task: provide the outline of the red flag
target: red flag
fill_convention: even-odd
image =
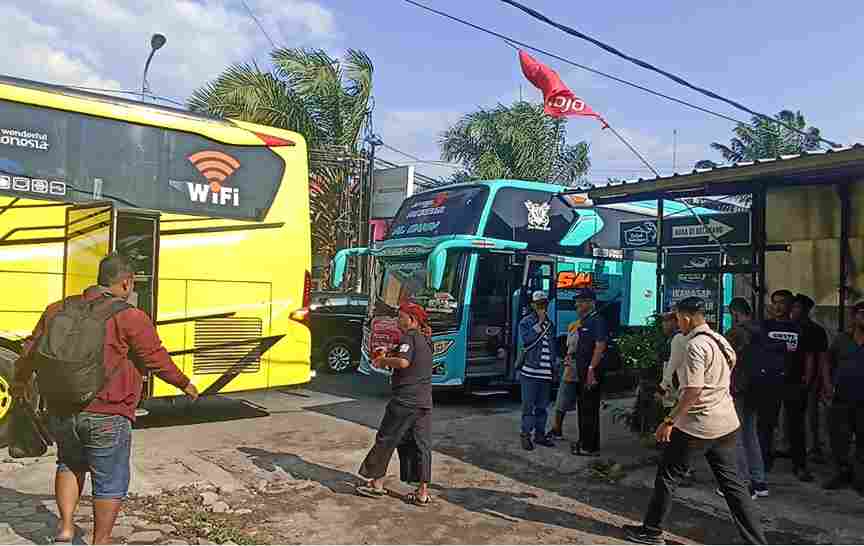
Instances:
[[[565,85],[556,71],[538,61],[525,52],[520,50],[519,54],[521,67],[524,75],[532,84],[543,92],[544,98],[544,111],[549,115],[557,118],[565,116],[583,116],[594,117],[605,123],[601,115],[593,110],[584,101],[579,98]]]

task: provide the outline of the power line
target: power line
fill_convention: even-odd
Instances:
[[[380,146],[411,159],[417,163],[434,165],[437,166],[448,167],[456,169],[462,169],[464,166],[457,164],[443,161],[433,160],[424,160],[412,154],[405,152],[385,143]]]
[[[737,124],[749,125],[745,122],[735,118],[662,93],[649,88],[576,62],[546,50],[528,44],[511,37],[478,25],[412,0],[402,0],[405,2],[419,8],[459,23],[512,44],[516,44],[526,49],[542,54],[559,61],[622,84],[631,87],[635,88],[650,94],[702,112]]]
[[[702,87],[697,86],[678,76],[639,59],[626,54],[611,46],[577,30],[553,20],[538,11],[528,7],[514,0],[499,0],[520,10],[528,15],[560,30],[568,34],[587,41],[610,53],[648,70],[658,73],[679,84],[714,99],[718,100],[766,121],[771,121],[806,137],[811,137],[812,135],[780,120],[753,110],[734,100],[727,98]],[[834,147],[840,147],[840,145],[819,136],[818,140]]]
[[[277,47],[274,41],[267,32],[259,20],[249,6],[245,0],[241,0],[242,4],[248,13],[250,17],[255,23],[264,36],[265,36],[270,43],[274,50]]]

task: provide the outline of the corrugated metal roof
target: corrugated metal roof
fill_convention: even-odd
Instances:
[[[604,187],[617,186],[636,183],[645,182],[703,173],[751,166],[768,163],[790,161],[798,158],[831,154],[840,154],[855,150],[864,150],[864,144],[860,143],[856,143],[849,146],[824,150],[819,150],[803,152],[799,154],[790,154],[784,155],[774,158],[766,158],[754,160],[750,160],[727,164],[719,164],[714,167],[708,168],[694,168],[688,171],[679,171],[668,174],[663,174],[659,177],[641,178],[628,180],[618,183],[611,183]]]

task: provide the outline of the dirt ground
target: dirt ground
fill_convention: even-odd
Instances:
[[[568,443],[527,453],[518,448],[518,407],[510,400],[442,401],[435,410],[433,506],[409,506],[401,497],[412,489],[398,482],[398,460],[394,458],[387,485],[393,493],[382,499],[367,499],[354,495],[355,471],[371,443],[387,397],[385,390],[357,387],[354,378],[330,378],[307,389],[161,408],[139,424],[134,437],[133,496],[126,505],[113,538],[119,543],[204,544],[284,543],[289,544],[623,543],[622,524],[638,522],[647,504],[654,470],[653,452],[625,434],[608,441],[602,459],[591,461],[570,456]],[[864,537],[864,503],[852,491],[824,492],[817,485],[794,482],[782,463],[771,479],[772,497],[756,501],[771,543],[862,543]],[[52,458],[0,463],[0,544],[44,543],[57,523],[51,490]],[[713,494],[714,483],[706,467],[696,467],[697,484],[682,491],[669,520],[669,541],[681,543],[737,544],[738,538],[722,499]],[[78,520],[83,535],[90,529],[88,509],[83,505]],[[815,468],[824,475],[828,468]]]

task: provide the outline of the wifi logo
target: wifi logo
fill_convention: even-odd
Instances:
[[[209,150],[205,150],[194,154],[187,158],[209,183],[212,192],[217,193],[221,191],[222,186],[226,179],[232,175],[240,166],[240,162],[233,157],[222,152]]]

